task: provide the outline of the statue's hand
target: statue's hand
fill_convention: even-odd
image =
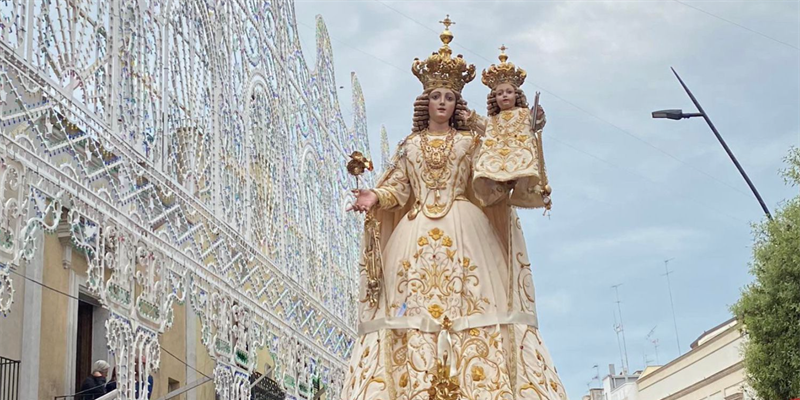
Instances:
[[[457,116],[458,114],[459,118],[465,121],[468,121],[470,117],[474,114],[474,110],[470,110],[466,111],[462,110],[458,110],[460,111],[457,111]]]
[[[363,189],[359,190],[353,190],[352,193],[356,197],[356,201],[348,206],[345,211],[363,212],[367,212],[378,202],[378,198],[376,194],[370,190]]]
[[[541,106],[542,105],[537,105],[537,110],[531,110],[532,113],[536,112],[536,119],[534,127],[534,131],[537,131],[543,129],[546,123],[546,118],[544,110]]]

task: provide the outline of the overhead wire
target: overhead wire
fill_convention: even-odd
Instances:
[[[705,14],[717,19],[733,25],[740,28],[775,42],[796,50],[800,50],[800,47],[796,46],[763,33],[738,23],[715,14],[703,9],[679,0],[671,0],[674,2],[680,4],[684,6]]]
[[[549,95],[593,118],[610,126],[615,129],[649,147],[659,152],[686,167],[728,188],[737,192],[741,195],[749,198],[750,194],[745,191],[706,172],[692,165],[663,149],[619,126],[595,114],[535,82],[528,79],[527,81]],[[385,7],[397,13],[407,19],[432,32],[437,33],[437,31],[410,16],[380,0],[372,0],[381,4]],[[493,61],[459,43],[455,43],[452,45],[463,49],[487,62],[492,63]]]
[[[348,43],[335,38],[329,34],[328,36],[331,40],[341,44],[360,53],[375,59],[380,62],[401,72],[405,73],[407,71],[391,63],[363,50]],[[298,25],[300,25],[312,30],[312,31],[316,32],[316,28],[315,28],[304,23],[297,21]]]
[[[612,167],[620,170],[647,181],[663,191],[663,184],[656,182],[652,179],[587,151],[580,149],[564,141],[549,136],[549,140],[553,140],[573,150],[602,162]],[[399,67],[368,52],[339,39],[334,38],[329,34],[331,40],[353,49],[365,55],[375,59],[396,69],[402,72],[406,72]],[[718,207],[713,207],[701,201],[684,195],[680,197],[682,201],[687,202],[691,199],[694,204],[700,204],[721,215],[742,223],[748,223],[748,222],[724,212],[720,211]],[[619,127],[560,97],[554,93],[548,92],[552,95],[580,110],[634,137],[663,152],[664,151],[643,140]],[[420,22],[398,11],[397,12],[429,30],[436,33],[436,31],[426,26]],[[713,179],[741,193],[745,193],[725,183],[702,171],[698,170]],[[468,48],[464,49],[482,58],[486,59]],[[300,24],[310,29],[315,29],[305,24]],[[689,165],[676,158],[675,158],[678,162]],[[596,200],[608,204],[607,202],[600,201],[596,199],[589,198],[589,200]],[[372,0],[383,4],[381,0]],[[396,10],[388,5],[387,8]]]

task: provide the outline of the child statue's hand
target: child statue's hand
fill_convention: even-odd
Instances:
[[[542,130],[546,123],[546,118],[544,110],[541,106],[542,105],[537,105],[537,106],[536,110],[531,110],[531,112],[536,114],[536,119],[534,129],[534,131]]]

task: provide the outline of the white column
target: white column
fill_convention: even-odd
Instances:
[[[93,309],[92,326],[92,362],[101,359],[111,363],[107,342],[107,338],[105,324],[110,314],[108,310],[102,307],[98,306]],[[85,286],[85,281],[82,286]]]
[[[71,394],[76,392],[74,377],[76,368],[77,336],[77,322],[79,301],[77,299],[79,295],[79,280],[74,271],[70,269],[69,276],[69,294],[75,298],[66,298],[67,306],[67,322],[66,331],[67,345],[65,363],[65,377],[66,375],[64,394]]]
[[[24,308],[25,312],[23,319],[22,354],[20,368],[20,400],[38,400],[40,355],[41,321],[42,293],[42,286],[26,280],[25,285]],[[42,282],[43,270],[44,240],[44,232],[38,228],[34,234],[34,242],[38,245],[33,257],[25,266],[25,274],[28,278],[37,282]]]
[[[186,372],[186,379],[183,385],[195,382],[198,378],[198,374],[193,368],[197,368],[197,359],[196,355],[197,345],[197,320],[198,318],[190,304],[191,300],[187,299],[185,303],[185,342],[186,350],[185,348]],[[191,390],[186,393],[186,400],[196,400],[197,390]],[[186,283],[187,290],[191,289],[188,277]]]

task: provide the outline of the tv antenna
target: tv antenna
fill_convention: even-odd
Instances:
[[[679,357],[682,354],[678,330],[678,328],[675,310],[673,297],[671,289],[670,275],[674,272],[668,269],[668,263],[675,259],[673,258],[670,259],[664,260],[665,272],[662,276],[666,276],[666,278],[668,285],[668,289],[672,313],[675,332],[676,341],[678,348],[678,353]]]
[[[591,397],[592,384],[596,381],[601,384],[601,382],[599,378],[599,366],[596,364],[591,367],[595,370],[595,373],[593,377],[586,383],[587,387],[587,391],[589,392]]]
[[[655,325],[647,335],[646,338],[651,344],[653,344],[655,352],[656,364],[656,365],[660,364],[658,353],[659,341],[659,339],[654,337],[653,336],[657,327]]]
[[[629,368],[627,349],[626,339],[625,337],[624,326],[621,309],[621,302],[619,298],[619,294],[618,287],[623,284],[618,284],[611,287],[615,290],[616,298],[617,310],[619,314],[619,324],[616,323],[616,314],[615,317],[615,330],[617,333],[619,343],[620,333],[622,337],[621,360],[625,362],[623,362],[623,374],[627,375]]]
[[[617,338],[618,345],[622,369],[624,369],[625,368],[623,348],[622,349],[622,344],[620,335],[621,331],[621,326],[617,321],[617,317],[616,312],[613,312],[614,322],[613,328],[614,328]]]
[[[643,361],[645,366],[648,366],[652,360],[653,359],[650,359],[646,353],[644,354],[643,355]]]

